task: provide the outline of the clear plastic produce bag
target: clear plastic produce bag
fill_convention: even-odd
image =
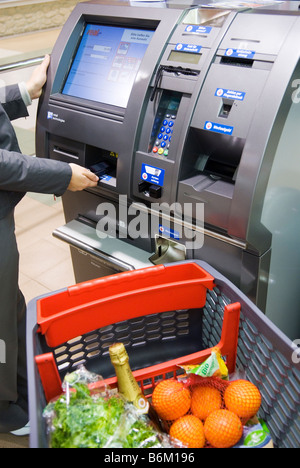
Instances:
[[[105,385],[102,377],[87,370],[84,366],[80,366],[76,371],[66,375],[63,384],[63,394],[49,403],[42,414],[46,421],[50,448],[163,448],[180,447],[180,442],[172,441],[168,435],[156,429],[148,416],[138,414],[133,404],[129,403],[116,391]]]

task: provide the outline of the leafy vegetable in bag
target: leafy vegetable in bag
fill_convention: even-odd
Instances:
[[[47,423],[49,438],[49,447],[54,448],[147,448],[172,447],[169,437],[157,431],[153,426],[148,416],[138,414],[133,404],[129,403],[119,394],[115,394],[107,387],[100,387],[97,391],[92,391],[88,384],[95,381],[95,374],[90,373],[82,368],[66,376],[63,387],[65,391],[59,398],[48,404],[44,411],[44,416]]]

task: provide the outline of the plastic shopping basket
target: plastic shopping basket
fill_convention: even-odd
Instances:
[[[28,304],[27,347],[30,422],[31,426],[30,443],[31,448],[47,447],[46,427],[42,414],[47,402],[61,393],[61,382],[67,372],[71,372],[80,364],[84,364],[86,368],[103,376],[112,387],[117,384],[113,368],[109,358],[109,346],[117,341],[125,344],[135,376],[145,394],[150,397],[155,383],[163,378],[169,378],[180,373],[179,365],[201,362],[209,356],[212,348],[218,346],[225,359],[230,373],[239,370],[245,372],[246,378],[258,386],[263,397],[259,415],[266,422],[276,447],[300,447],[299,397],[300,393],[300,365],[295,357],[297,350],[291,341],[279,330],[229,281],[206,263],[197,261],[187,261],[167,265],[162,265],[118,274],[79,284],[33,300]]]

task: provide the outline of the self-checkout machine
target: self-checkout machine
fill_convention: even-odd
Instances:
[[[299,271],[299,163],[297,159],[299,144],[299,48],[300,20],[297,2],[277,3],[269,7],[232,9],[223,5],[180,5],[175,2],[155,2],[138,7],[128,2],[97,2],[78,4],[66,24],[53,51],[47,86],[39,107],[37,123],[37,155],[81,164],[99,172],[99,187],[79,193],[67,193],[62,197],[67,225],[56,230],[54,235],[70,244],[75,274],[77,282],[120,271],[187,258],[203,259],[223,273],[244,292],[291,338],[297,338],[300,332],[298,306],[300,300],[297,279]]]
[[[190,127],[182,162],[178,198],[182,203],[193,198],[202,200],[205,204],[205,221],[210,234],[198,255],[220,269],[263,310],[270,319],[293,340],[299,337],[300,329],[298,274],[300,266],[299,247],[300,218],[299,213],[299,134],[300,112],[298,95],[300,56],[299,40],[300,22],[298,5],[289,5],[287,10],[272,11],[258,10],[238,14],[225,35],[212,64],[200,94]],[[217,247],[220,243],[211,233],[221,233],[223,246]],[[198,174],[189,170],[191,163],[200,170]],[[228,241],[239,241],[241,245],[228,245]]]
[[[191,205],[193,213],[189,220],[195,226],[190,230],[195,233],[201,224],[204,215],[204,238],[199,247],[194,249],[192,256],[206,261],[229,278],[259,306],[274,323],[293,339],[299,336],[300,330],[298,274],[300,266],[299,255],[299,183],[299,137],[296,130],[299,126],[299,64],[300,50],[297,46],[300,22],[298,5],[288,3],[277,10],[270,8],[239,11],[226,31],[212,59],[190,121],[179,138],[171,177],[177,181],[168,202],[176,200],[179,211],[177,219],[182,215],[182,207]],[[177,223],[175,214],[172,235],[181,233],[180,229],[184,223]],[[140,171],[140,164],[147,158],[143,153],[136,171],[137,176]],[[166,168],[161,161],[158,168]],[[164,89],[164,82],[159,86]]]
[[[169,169],[174,166],[177,155],[176,146],[181,145],[179,130],[187,126],[209,64],[222,34],[236,13],[229,10],[208,9],[200,10],[189,2],[106,2],[97,1],[78,4],[65,25],[53,51],[46,89],[39,107],[37,123],[37,155],[81,164],[96,171],[100,178],[98,187],[79,194],[67,193],[62,197],[67,225],[56,230],[54,235],[70,244],[75,275],[78,282],[115,272],[153,265],[151,257],[159,257],[158,261],[180,260],[186,257],[184,241],[164,244],[158,249],[155,245],[165,238],[157,235],[162,228],[158,218],[152,214],[150,223],[142,209],[151,206],[151,201],[172,203],[172,187],[177,183]],[[160,147],[145,162],[144,174],[136,174],[137,161],[157,146],[157,126],[160,115],[167,105],[172,112],[171,120]],[[147,170],[154,172],[158,157],[165,166],[158,177],[153,173],[149,184],[144,178]],[[134,231],[137,215],[140,211],[141,226]],[[168,84],[166,92],[161,89],[161,79]],[[134,202],[142,204],[137,208],[133,207]]]

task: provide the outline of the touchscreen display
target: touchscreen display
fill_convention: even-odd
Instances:
[[[155,31],[148,30],[127,28],[116,26],[107,26],[92,24],[87,24],[63,89],[62,94],[126,108],[135,78],[145,53]]]

